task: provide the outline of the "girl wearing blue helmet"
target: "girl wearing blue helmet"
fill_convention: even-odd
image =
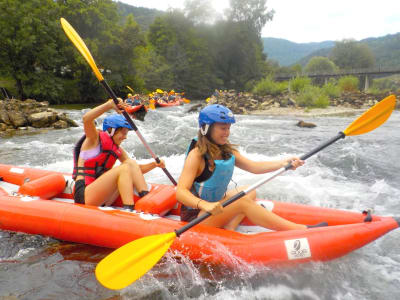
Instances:
[[[103,205],[111,205],[116,199],[120,195],[125,208],[133,209],[134,205],[134,188],[138,193],[140,197],[147,195],[149,188],[144,179],[143,175],[156,167],[166,168],[164,163],[161,159],[160,165],[154,162],[148,164],[140,165],[133,159],[130,158],[126,152],[120,145],[127,137],[128,132],[133,129],[127,121],[121,114],[122,104],[122,99],[117,107],[112,99],[103,104],[98,106],[84,114],[83,119],[84,130],[85,134],[76,145],[74,151],[74,166],[73,177],[75,181],[74,194],[74,199],[76,203],[98,206]],[[95,119],[111,109],[113,109],[119,114],[114,114],[106,117],[103,122],[103,130],[98,130],[95,125]],[[122,163],[118,167],[112,168],[117,159]]]
[[[252,173],[261,174],[277,170],[291,162],[294,170],[305,163],[298,158],[292,157],[281,160],[256,162],[242,156],[232,143],[228,142],[231,124],[235,123],[235,119],[231,111],[223,105],[215,104],[203,108],[199,115],[199,131],[197,140],[193,140],[188,150],[186,161],[178,183],[176,196],[178,201],[182,203],[181,210],[181,220],[190,221],[199,215],[209,212],[212,216],[203,221],[202,224],[233,230],[237,227],[244,217],[248,217],[254,224],[275,230],[305,229],[307,225],[297,224],[282,218],[259,205],[255,201],[257,194],[253,191],[224,208],[220,205],[226,200],[244,189],[245,187],[237,188],[227,192],[227,187],[232,177],[233,171],[235,166]]]

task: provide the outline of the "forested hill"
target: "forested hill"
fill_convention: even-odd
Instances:
[[[264,49],[264,53],[266,53],[269,59],[278,61],[281,66],[288,66],[293,64],[299,61],[299,60],[320,49],[334,47],[334,41],[315,42],[309,43],[297,43],[289,41],[284,39],[264,37],[262,38]]]
[[[159,16],[164,14],[165,12],[160,10],[147,8],[143,7],[137,7],[126,4],[121,2],[117,2],[118,11],[120,15],[124,17],[128,15],[129,14],[133,14],[135,20],[141,27],[145,32],[153,22],[154,22],[155,18]]]
[[[319,56],[328,57],[335,44],[333,41],[328,41],[317,43],[310,43],[298,44],[283,39],[269,38],[263,38],[264,46],[264,52],[267,53],[269,59],[276,59],[282,66],[286,66],[298,63],[304,67],[312,57]],[[368,45],[375,57],[376,63],[374,65],[384,67],[394,67],[400,66],[400,33],[380,37],[363,39],[358,42]]]

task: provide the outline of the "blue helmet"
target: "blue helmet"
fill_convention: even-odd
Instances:
[[[224,106],[219,104],[214,104],[204,107],[200,112],[198,120],[199,122],[199,127],[202,127],[204,125],[210,125],[214,123],[235,123],[235,119],[233,114],[231,110]]]
[[[117,114],[113,114],[113,115],[108,116],[104,119],[103,124],[103,131],[107,131],[108,128],[116,128],[114,129],[121,128],[121,127],[128,128],[129,130],[133,130],[132,126],[131,126],[125,118],[121,115]]]

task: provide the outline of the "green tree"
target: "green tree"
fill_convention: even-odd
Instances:
[[[261,35],[261,31],[264,26],[266,22],[272,20],[274,14],[274,10],[267,11],[266,0],[230,0],[230,7],[227,13],[228,19],[234,22],[243,22],[255,29],[259,36]]]
[[[310,60],[305,67],[304,71],[307,73],[321,74],[324,73],[333,73],[339,70],[338,69],[337,66],[329,59],[330,58],[317,56],[310,59]]]
[[[213,38],[211,42],[210,41],[216,74],[223,82],[223,87],[229,89],[234,89],[241,90],[245,89],[247,81],[258,81],[263,77],[268,69],[265,55],[263,52],[263,46],[257,32],[246,24],[242,22],[228,21],[219,21],[214,27]]]
[[[158,88],[183,90],[191,93],[191,97],[202,97],[209,94],[215,87],[216,78],[212,71],[212,61],[209,55],[209,51],[207,43],[200,35],[194,24],[179,11],[175,10],[168,13],[162,17],[158,17],[150,27],[148,39],[156,54],[162,57],[164,62],[169,66],[168,70],[164,70],[173,74],[173,78],[174,86],[160,86]]]
[[[143,90],[142,80],[137,77],[136,65],[140,62],[142,52],[141,49],[146,46],[144,34],[141,31],[139,26],[135,21],[132,15],[128,15],[125,24],[121,27],[115,27],[112,38],[108,43],[103,46],[104,50],[104,65],[109,66],[111,73],[108,77],[114,86],[122,88],[127,84],[139,91]]]
[[[184,12],[185,16],[195,24],[207,23],[211,23],[216,19],[217,15],[212,6],[211,0],[185,0],[184,5]]]
[[[117,52],[113,53],[111,49],[118,46],[121,41],[121,30],[118,26],[119,17],[116,5],[112,0],[57,0],[61,11],[61,15],[70,23],[79,34],[89,49],[99,69],[104,72],[104,77],[110,79],[110,84],[115,91],[115,81],[118,85],[122,82],[122,78],[117,78],[123,74],[118,73],[118,68],[112,65],[115,61],[113,58]],[[78,102],[87,103],[97,102],[105,98],[107,94],[105,92],[99,84],[91,69],[80,53],[78,52],[69,40],[65,36],[65,41],[67,50],[68,64],[67,64],[69,72],[64,77],[70,81],[70,89],[77,89]],[[115,73],[112,69],[116,69]]]
[[[53,0],[37,0],[25,1],[3,0],[0,3],[0,34],[1,38],[0,49],[0,68],[3,74],[11,77],[15,82],[19,99],[24,99],[26,96],[50,99],[55,98],[62,88],[61,81],[55,76],[61,69],[63,62],[62,50],[58,47],[62,44],[60,35],[59,24],[57,19],[58,9]]]
[[[335,46],[332,50],[330,54],[330,59],[341,69],[349,69],[368,68],[373,67],[375,63],[375,59],[373,54],[369,47],[365,44],[360,43],[353,40],[344,40],[340,42],[336,42]]]

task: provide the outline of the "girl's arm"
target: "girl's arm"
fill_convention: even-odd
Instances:
[[[249,172],[256,174],[262,174],[274,171],[284,167],[291,162],[293,166],[293,169],[303,165],[304,161],[300,160],[299,158],[295,156],[280,160],[268,161],[257,162],[249,159],[240,154],[238,151],[234,151],[235,159],[235,165],[240,168]]]
[[[84,131],[86,136],[86,140],[85,142],[89,149],[95,147],[99,141],[99,134],[94,121],[100,116],[109,110],[115,108],[119,113],[119,109],[115,106],[114,101],[110,99],[105,103],[98,106],[85,113],[83,116],[83,123]]]
[[[150,171],[157,167],[164,168],[165,168],[165,163],[161,158],[160,163],[154,162],[156,161],[146,164],[140,164],[139,166],[141,170],[142,174],[145,174]]]
[[[157,167],[164,168],[165,168],[165,164],[164,160],[160,160],[160,163],[152,162],[147,164],[143,164],[139,165],[139,166],[143,175],[150,171]],[[122,153],[119,159],[122,163],[123,162],[127,159],[131,159],[125,150],[121,147],[120,148],[122,152]]]

